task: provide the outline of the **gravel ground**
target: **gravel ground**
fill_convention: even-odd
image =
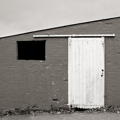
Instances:
[[[0,118],[0,120],[120,120],[120,113],[108,113],[104,112],[106,113],[80,113],[64,114],[54,114],[54,115],[46,113],[39,114],[35,116],[33,115],[18,115],[10,116],[6,116],[2,118]]]

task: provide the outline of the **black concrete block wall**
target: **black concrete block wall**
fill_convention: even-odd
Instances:
[[[69,26],[33,32],[28,33],[9,37],[4,37],[0,39],[0,108],[10,108],[30,106],[36,104],[44,109],[49,109],[51,105],[58,106],[66,106],[68,102],[68,38],[33,38],[33,34],[113,34],[113,33],[117,36],[109,38],[105,38],[105,105],[119,105],[120,103],[120,46],[120,18],[115,18],[117,19],[112,19],[101,21],[92,22],[83,24],[78,24]],[[46,61],[32,60],[18,60],[17,55],[18,55],[17,48],[17,41],[30,41],[33,40],[46,40]],[[39,50],[36,54],[40,54]]]

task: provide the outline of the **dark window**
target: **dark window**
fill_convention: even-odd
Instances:
[[[18,53],[18,59],[21,60],[45,60],[45,40],[43,41],[17,41]]]

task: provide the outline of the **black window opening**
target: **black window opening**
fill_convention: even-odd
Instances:
[[[41,41],[17,41],[18,53],[18,59],[21,60],[45,60],[45,40]]]

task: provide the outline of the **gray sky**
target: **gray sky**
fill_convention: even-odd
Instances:
[[[0,36],[5,36],[20,33],[44,29],[44,28],[48,28],[60,26],[88,21],[106,18],[108,18],[120,16],[120,0],[0,0]]]

